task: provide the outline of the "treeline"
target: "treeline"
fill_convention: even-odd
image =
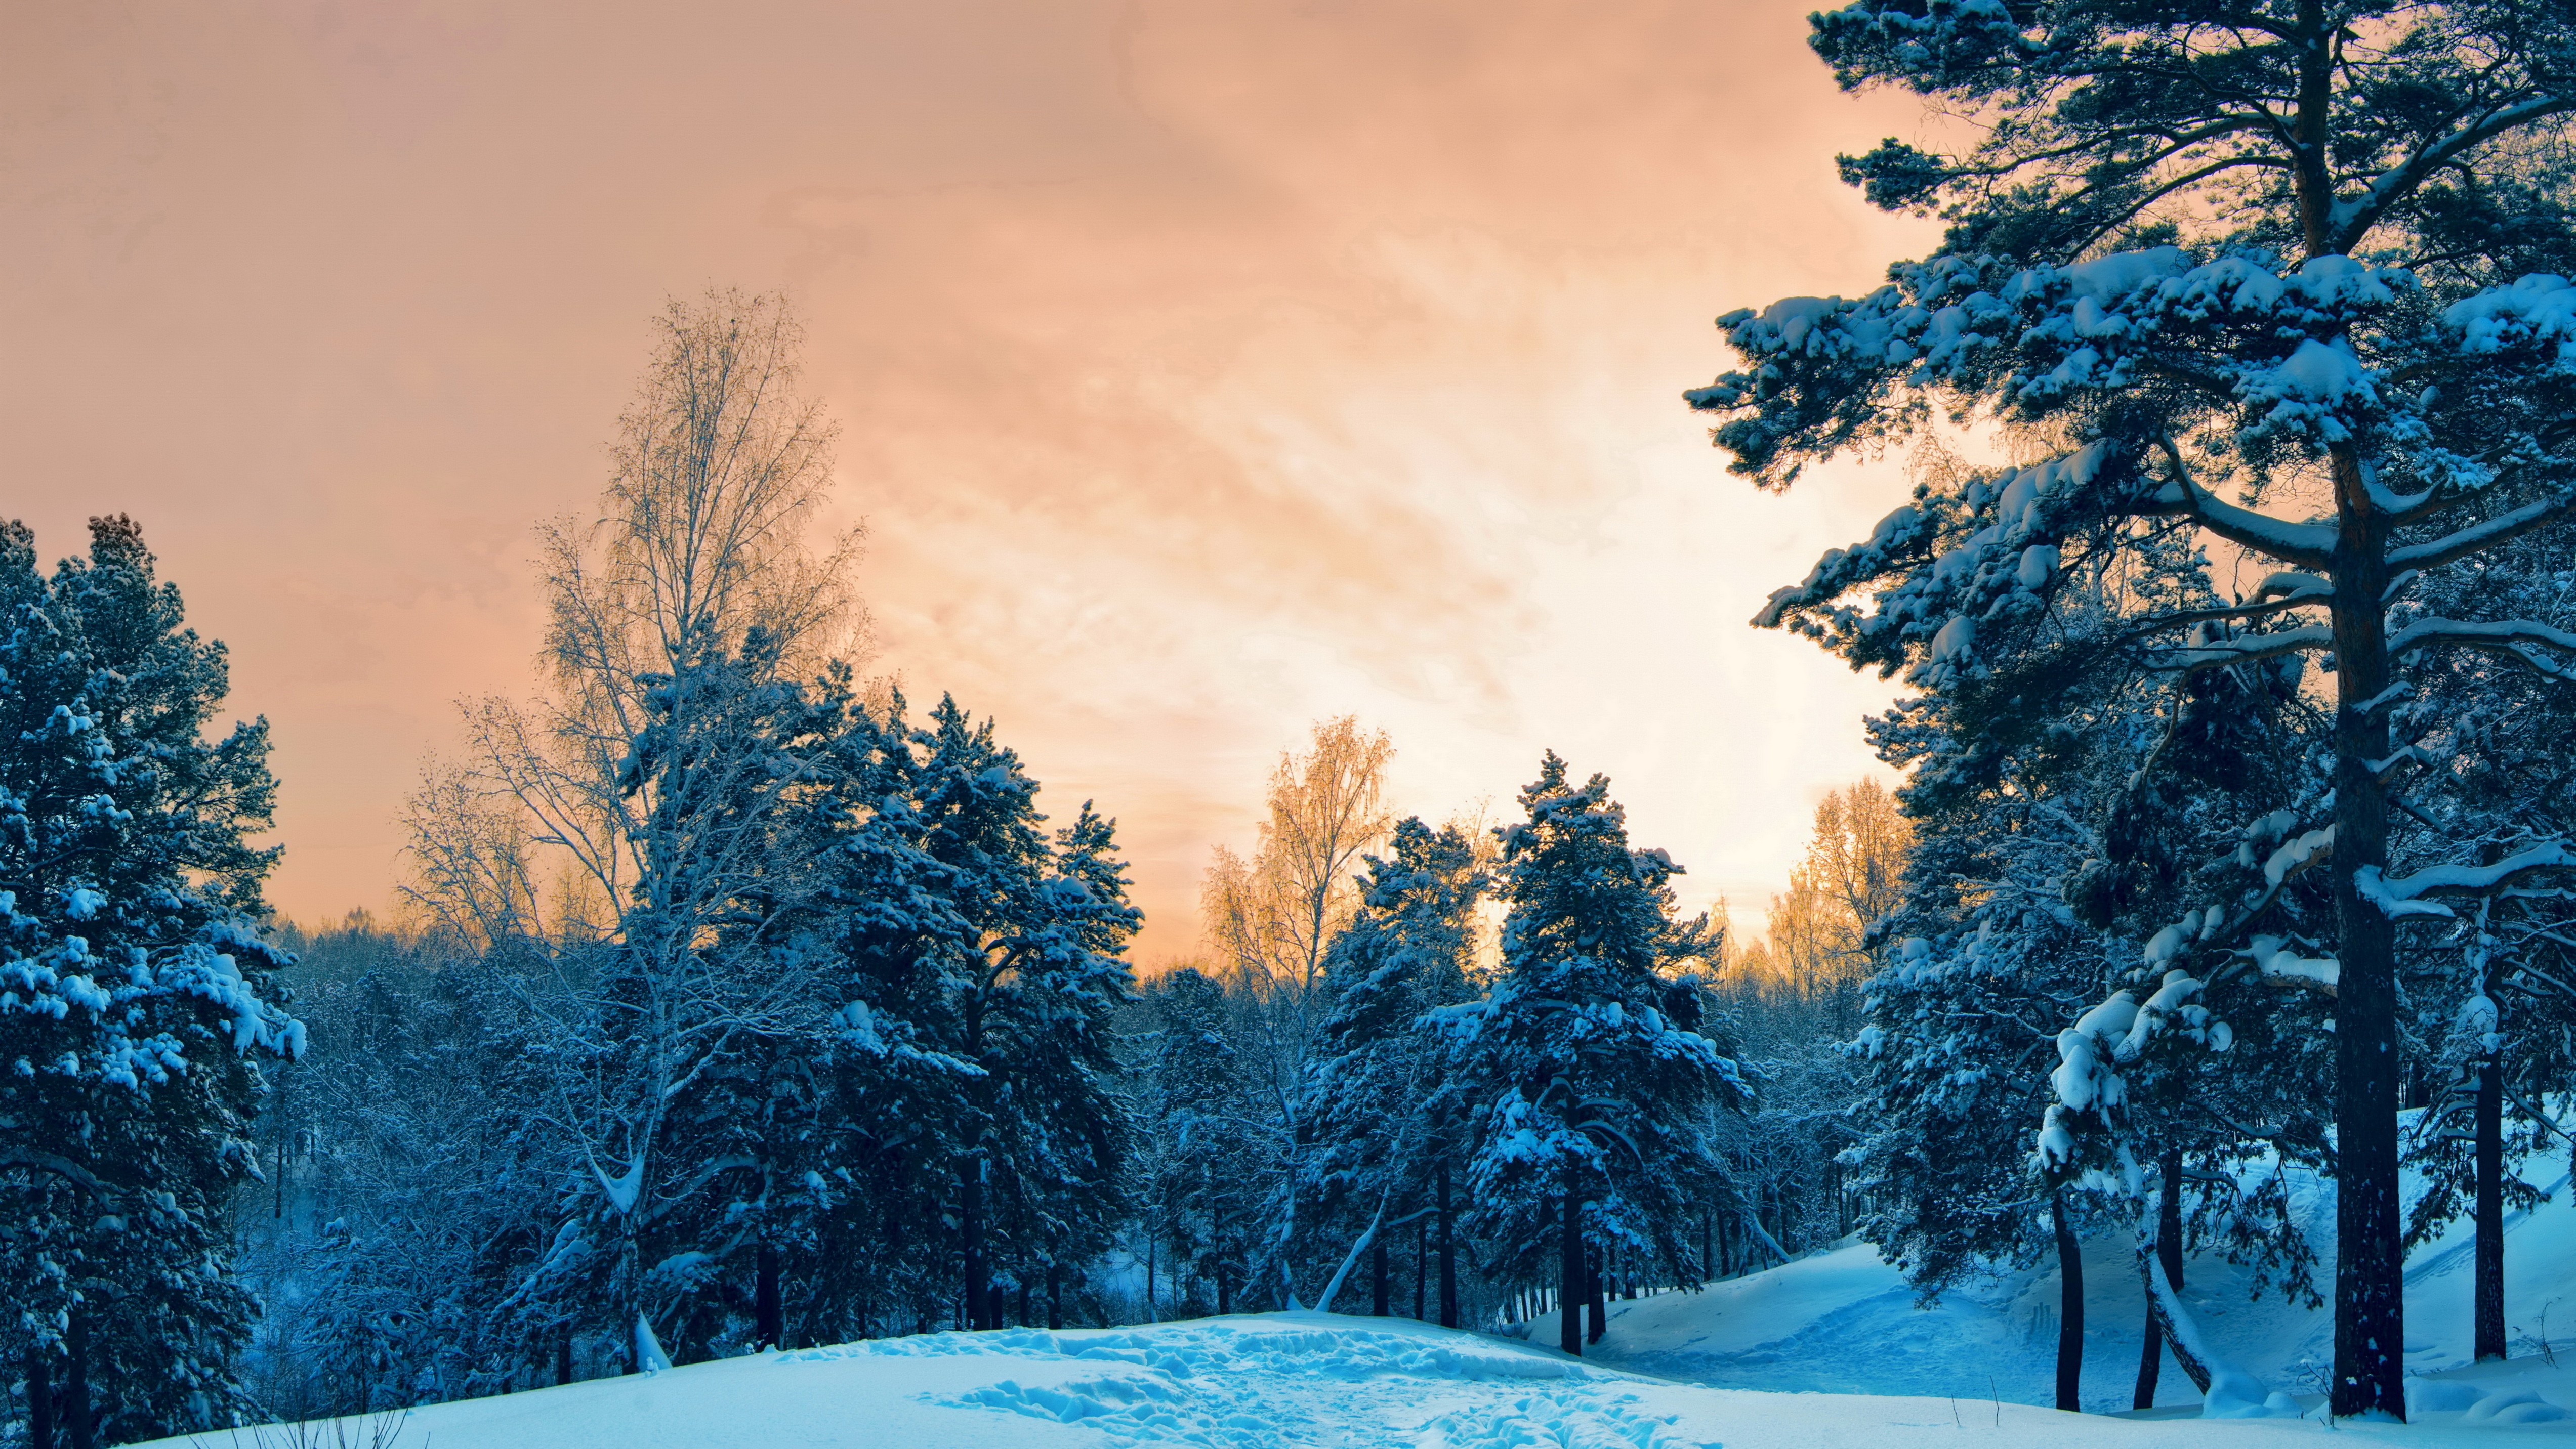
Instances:
[[[12,955],[0,1008],[6,1322],[15,1441],[55,1449],[240,1422],[416,1404],[785,1346],[928,1331],[1367,1302],[1448,1323],[1488,1325],[1553,1310],[1566,1348],[1599,1337],[1607,1295],[1690,1282],[1779,1247],[1747,1174],[1760,1075],[1741,1069],[1714,986],[1723,931],[1675,914],[1669,858],[1631,845],[1606,783],[1548,755],[1505,829],[1392,820],[1379,801],[1388,745],[1338,721],[1280,767],[1262,848],[1210,871],[1211,961],[1138,983],[1125,951],[1137,924],[1111,822],[1087,805],[1051,822],[1018,755],[952,699],[917,717],[894,684],[864,678],[865,619],[844,586],[855,537],[816,552],[803,541],[828,476],[832,428],[796,391],[796,326],[778,300],[722,293],[670,308],[594,522],[548,529],[541,693],[468,705],[461,749],[429,767],[409,807],[405,927],[356,918],[313,934],[270,923],[259,895],[271,781],[261,725],[203,738],[223,695],[222,649],[193,637],[130,523],[101,521],[89,556],[41,576],[23,528],[7,535],[7,883]]]

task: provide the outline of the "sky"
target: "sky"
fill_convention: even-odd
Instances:
[[[876,658],[918,702],[951,692],[1019,751],[1060,818],[1088,797],[1119,821],[1151,965],[1198,951],[1197,887],[1213,846],[1251,847],[1268,769],[1320,719],[1350,713],[1393,738],[1392,803],[1430,818],[1507,813],[1546,748],[1611,777],[1637,843],[1671,850],[1691,908],[1725,896],[1746,928],[1795,862],[1824,791],[1875,770],[1858,726],[1891,689],[1747,618],[1903,498],[1895,464],[1836,466],[1777,496],[1734,478],[1678,395],[1727,367],[1713,316],[1786,295],[1862,291],[1934,240],[1930,223],[1874,214],[1834,178],[1832,157],[1930,124],[1904,97],[1844,97],[1803,45],[1805,4],[979,0],[660,4],[449,0],[0,4],[0,515],[25,518],[48,557],[78,549],[88,515],[130,512],[233,666],[232,711],[271,720],[281,781],[273,905],[307,923],[395,905],[402,803],[429,754],[456,747],[458,701],[533,689],[542,597],[532,527],[590,511],[664,300],[718,286],[786,290],[808,330],[805,385],[842,427],[828,527],[864,522]]]

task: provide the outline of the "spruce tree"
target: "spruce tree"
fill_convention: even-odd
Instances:
[[[1486,999],[1443,1014],[1455,1036],[1473,1115],[1470,1228],[1494,1253],[1489,1267],[1533,1276],[1553,1257],[1562,1291],[1561,1345],[1581,1353],[1580,1315],[1604,1252],[1615,1248],[1661,1264],[1674,1281],[1696,1281],[1698,1208],[1724,1181],[1707,1129],[1716,1109],[1747,1104],[1752,1094],[1735,1066],[1710,1039],[1672,1017],[1678,967],[1712,950],[1706,918],[1676,922],[1669,879],[1678,869],[1662,851],[1632,849],[1605,776],[1571,785],[1564,761],[1549,751],[1537,779],[1518,796],[1528,818],[1501,831],[1500,897],[1507,903],[1502,976]]]

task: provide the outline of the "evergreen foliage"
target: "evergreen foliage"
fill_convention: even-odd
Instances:
[[[2246,595],[2205,605],[2180,596],[2132,621],[2130,640],[2167,673],[2200,673],[2306,653],[2330,659],[2337,697],[2324,782],[2258,885],[2200,902],[2164,925],[2155,963],[2208,982],[2243,960],[2267,976],[2335,981],[2337,1230],[2335,1412],[2403,1414],[2397,1123],[2398,933],[2453,914],[2434,894],[2486,896],[2571,860],[2558,836],[2525,835],[2523,850],[2478,865],[2476,843],[2391,808],[2389,714],[2406,674],[2465,650],[2563,679],[2576,635],[2474,604],[2460,616],[2431,613],[2415,586],[2520,537],[2553,533],[2571,512],[2570,287],[2560,274],[2512,269],[2553,245],[2525,223],[2566,196],[2561,141],[2576,103],[2576,16],[2542,1],[2255,0],[2175,9],[2100,2],[2029,6],[1861,0],[1813,18],[1813,44],[1846,88],[1895,85],[1934,99],[1978,124],[1977,143],[1953,157],[1892,141],[1842,166],[1881,207],[1941,211],[1953,222],[1942,248],[1859,300],[1800,298],[1720,319],[1744,366],[1689,394],[1748,477],[1784,487],[1807,462],[1913,435],[1938,416],[1997,422],[2055,440],[2049,460],[1919,496],[1762,613],[1923,688],[2025,709],[2049,676],[2010,668],[2045,656],[1998,637],[2044,627],[2074,562],[2093,555],[2139,581],[2160,568],[2148,540],[2196,529],[2280,566]],[[2285,868],[2331,857],[2332,932],[2273,971],[2302,924],[2276,910]],[[2262,511],[2304,498],[2327,506],[2321,517]],[[2532,249],[2489,261],[2479,240]]]
[[[237,1422],[250,1405],[232,1366],[258,1308],[229,1270],[228,1200],[237,1183],[257,1173],[250,1120],[267,1086],[259,1062],[302,1053],[304,1029],[282,1013],[272,974],[288,960],[259,936],[260,884],[277,855],[248,841],[268,825],[274,796],[264,721],[207,737],[229,687],[225,650],[188,630],[178,588],[160,581],[137,526],[117,516],[92,520],[89,553],[40,574],[30,531],[14,522],[0,532],[0,1010],[0,1311],[32,1359],[47,1361],[69,1425],[85,1414],[99,1438],[124,1440]]]
[[[1558,1252],[1569,1350],[1580,1352],[1571,1312],[1587,1291],[1587,1261],[1614,1247],[1638,1254],[1685,1282],[1701,1275],[1692,1229],[1725,1172],[1709,1138],[1713,1112],[1747,1104],[1752,1094],[1733,1063],[1696,1029],[1696,986],[1677,980],[1678,968],[1712,950],[1705,919],[1679,923],[1671,918],[1673,862],[1660,851],[1632,849],[1605,776],[1569,784],[1565,762],[1550,751],[1520,800],[1528,818],[1503,830],[1499,893],[1509,908],[1503,936],[1503,975],[1486,999],[1451,1012],[1475,1116],[1469,1221],[1498,1266],[1527,1273]]]

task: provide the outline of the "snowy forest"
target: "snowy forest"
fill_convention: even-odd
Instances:
[[[1895,139],[1837,164],[1877,207],[1946,221],[1942,245],[1856,297],[1791,298],[1721,316],[1729,370],[1687,393],[1733,473],[1775,491],[1838,459],[1875,467],[1894,509],[1754,617],[1902,690],[1864,729],[1886,775],[1820,786],[1804,857],[1750,932],[1678,906],[1682,863],[1631,834],[1609,779],[1534,742],[1506,806],[1392,799],[1397,742],[1355,717],[1299,722],[1247,819],[1258,845],[1208,860],[1194,957],[1140,964],[1114,802],[1055,800],[996,720],[873,668],[857,538],[818,528],[837,430],[799,375],[801,324],[786,298],[716,289],[661,313],[592,518],[542,526],[542,690],[470,702],[410,798],[399,909],[295,924],[262,904],[275,792],[265,722],[230,723],[225,649],[193,632],[134,520],[98,518],[85,552],[47,568],[23,525],[0,533],[0,1310],[8,1445],[81,1448],[237,1424],[426,1405],[784,1349],[945,1332],[1127,1325],[1296,1309],[1403,1318],[1586,1353],[1612,1306],[1773,1268],[1858,1235],[1927,1303],[2005,1265],[2058,1271],[2057,1408],[2080,1407],[2083,1241],[2124,1243],[2145,1352],[2115,1372],[2147,1408],[2168,1365],[2217,1411],[2280,1405],[2205,1334],[2184,1283],[2185,1251],[2242,1266],[2257,1291],[2332,1314],[2331,1413],[2407,1417],[2405,1255],[2458,1221],[2474,1234],[2476,1358],[2510,1357],[2504,1225],[2569,1164],[2576,1068],[2576,16],[2554,0],[2222,0],[2187,6],[1863,0],[1812,17],[1812,46],[1845,90],[1898,89],[1973,123],[1953,152]],[[2293,1210],[2297,1175],[2332,1183],[2329,1230]]]

